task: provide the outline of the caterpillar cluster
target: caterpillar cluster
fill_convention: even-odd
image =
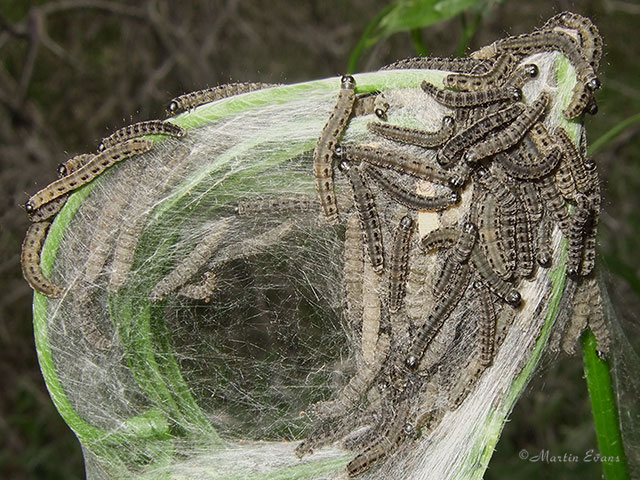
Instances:
[[[41,250],[49,227],[56,216],[65,204],[69,194],[92,181],[113,165],[121,161],[150,151],[153,147],[153,141],[142,137],[153,135],[162,135],[181,138],[187,134],[185,129],[169,121],[151,120],[137,123],[121,128],[100,142],[96,153],[78,154],[58,166],[58,179],[29,198],[25,205],[25,209],[32,223],[23,241],[21,261],[24,278],[34,290],[53,298],[60,297],[64,292],[64,288],[54,284],[45,276],[40,265]],[[233,83],[185,94],[171,100],[167,109],[168,113],[172,115],[195,108],[200,105],[224,98],[274,86],[266,83]],[[116,278],[111,284],[118,286],[123,283],[123,278]],[[117,272],[126,271],[125,264]],[[130,235],[126,237],[135,242],[135,238]],[[120,252],[126,252],[126,248],[121,248]],[[125,253],[121,256],[132,256]]]
[[[576,148],[568,133],[547,117],[556,99],[553,91],[544,90],[525,103],[522,89],[540,73],[537,64],[522,61],[536,53],[560,51],[576,69],[577,83],[563,116],[573,118],[585,111],[596,112],[592,93],[600,86],[595,74],[601,54],[602,41],[589,19],[565,12],[551,19],[542,30],[498,41],[466,59],[407,59],[384,68],[436,68],[452,71],[444,80],[444,90],[425,81],[421,86],[424,93],[449,110],[437,130],[424,130],[375,121],[366,128],[379,139],[367,143],[339,142],[358,100],[354,77],[344,76],[339,97],[314,151],[314,172],[321,206],[331,223],[339,220],[333,174],[344,176],[351,188],[353,207],[346,211],[344,278],[349,322],[362,329],[362,355],[358,369],[334,399],[314,405],[315,420],[308,436],[295,450],[300,457],[339,439],[357,454],[347,466],[349,476],[358,476],[434,424],[433,416],[425,414],[422,402],[433,387],[433,379],[446,360],[455,334],[447,323],[468,289],[472,288],[479,304],[475,357],[464,366],[467,372],[451,390],[448,409],[459,405],[483,370],[491,365],[500,339],[496,339],[497,312],[519,309],[522,299],[517,285],[533,276],[537,268],[551,267],[550,232],[557,227],[569,242],[567,272],[571,280],[596,296],[592,278],[595,261],[595,238],[601,200],[595,163],[584,157],[583,146]],[[420,237],[417,226],[419,211],[442,212],[456,207],[465,191],[472,191],[470,211],[457,224],[439,227]],[[411,297],[419,290],[411,285],[412,269],[432,252],[438,252],[441,266],[432,283],[432,302]],[[586,313],[588,302],[582,300],[576,308],[577,319],[567,330],[572,342],[589,321],[598,335],[601,350],[607,350],[606,329],[602,329],[602,308]],[[378,205],[395,204],[399,221],[392,223],[380,213]],[[366,284],[378,288],[379,300],[368,309]],[[378,325],[377,338],[364,340],[368,322]],[[411,316],[417,302],[423,304],[418,322]],[[354,438],[350,435],[354,425],[365,429]],[[427,184],[430,195],[419,193],[419,185]],[[403,106],[387,103],[387,110]],[[365,343],[373,353],[365,357]]]
[[[150,289],[150,301],[159,302],[171,295],[203,300],[219,288],[216,269],[224,263],[269,249],[294,230],[295,224],[289,219],[254,237],[234,243],[224,243],[235,217],[288,212],[322,212],[324,223],[344,226],[343,277],[346,304],[345,316],[361,346],[357,369],[334,398],[314,404],[311,430],[295,451],[300,456],[339,440],[356,455],[346,468],[349,476],[359,476],[436,425],[442,414],[460,405],[484,370],[491,365],[500,345],[505,326],[522,305],[521,284],[552,263],[551,232],[557,227],[568,241],[567,273],[578,287],[574,317],[563,330],[562,348],[571,352],[573,341],[588,324],[594,330],[603,354],[609,346],[600,297],[593,276],[598,218],[602,201],[595,162],[585,158],[583,142],[577,148],[569,133],[553,124],[549,113],[558,100],[552,90],[542,89],[535,98],[525,98],[524,91],[541,74],[531,55],[560,51],[576,70],[577,81],[563,116],[571,118],[598,110],[593,95],[599,86],[596,73],[602,52],[602,39],[589,19],[567,12],[550,19],[540,31],[500,40],[464,59],[412,58],[384,67],[446,70],[443,89],[424,80],[420,93],[446,112],[427,130],[389,123],[393,109],[403,107],[379,93],[359,95],[354,77],[343,76],[334,108],[314,148],[312,173],[318,194],[318,201],[289,195],[236,204],[233,217],[217,219],[193,249]],[[168,121],[153,120],[128,126],[103,139],[96,153],[77,156],[58,167],[60,178],[32,196],[25,206],[32,222],[23,244],[22,259],[23,274],[33,289],[51,297],[61,297],[67,290],[46,278],[40,265],[40,254],[48,228],[72,192],[95,179],[117,162],[151,151],[155,143],[147,135],[186,136],[186,129]],[[135,248],[152,206],[149,199],[135,193],[126,202],[105,210],[97,228],[117,224],[117,216],[125,209],[134,210],[134,221],[118,226],[107,290],[117,292],[125,283],[133,265]],[[218,99],[273,86],[266,83],[230,84],[187,94],[171,100],[168,111],[172,115]],[[87,288],[75,301],[80,313],[90,301],[90,290],[110,254],[96,232],[82,278]],[[472,204],[465,216],[424,233],[420,229],[420,212],[450,213],[465,202]],[[460,338],[470,338],[452,318],[467,306],[471,298],[477,320],[471,342],[461,350]],[[340,141],[353,118],[369,116],[369,142]],[[83,335],[97,349],[108,349],[111,344],[89,320],[81,323]],[[442,406],[424,409],[436,386],[447,384]],[[179,145],[172,155],[177,177],[188,148]],[[158,173],[145,179],[156,188],[167,189],[170,181]]]

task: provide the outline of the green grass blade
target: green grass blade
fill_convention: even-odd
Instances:
[[[414,29],[410,30],[410,36],[411,40],[417,55],[422,56],[428,56],[428,51],[424,43],[422,38],[421,31],[418,27]]]
[[[640,113],[638,113],[620,122],[613,127],[592,143],[588,149],[589,156],[597,152],[628,128],[636,124],[640,123]]]

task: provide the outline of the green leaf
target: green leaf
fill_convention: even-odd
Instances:
[[[423,28],[434,24],[452,17],[475,5],[479,1],[475,0],[443,0],[439,1],[431,0],[415,0],[413,1],[406,1],[397,3],[395,8],[384,17],[380,23],[380,30],[379,35],[386,36],[396,32],[405,31],[415,28]]]
[[[350,57],[348,72],[355,73],[360,55],[367,49],[370,48],[382,39],[396,33],[423,28],[448,19],[472,7],[485,4],[484,0],[406,0],[393,3],[384,8],[368,25]]]

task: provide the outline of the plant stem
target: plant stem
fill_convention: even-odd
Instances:
[[[623,446],[616,401],[614,394],[609,367],[609,362],[599,357],[597,350],[597,342],[592,332],[588,328],[581,338],[585,376],[588,388],[598,443],[601,457],[611,461],[602,461],[603,472],[606,480],[622,480],[629,479],[627,464]]]

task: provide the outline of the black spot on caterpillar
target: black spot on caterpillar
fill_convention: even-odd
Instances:
[[[382,273],[384,266],[384,255],[382,234],[381,227],[373,195],[357,168],[352,167],[347,161],[340,162],[340,168],[347,176],[351,184],[353,190],[355,206],[360,220],[364,241],[369,257],[372,266],[377,273]]]
[[[389,311],[392,313],[399,311],[402,306],[406,292],[406,284],[408,275],[410,242],[414,225],[414,221],[408,216],[404,216],[400,221],[396,228],[393,240],[389,265]]]
[[[364,174],[373,179],[380,188],[382,190],[398,203],[414,210],[427,211],[441,211],[459,203],[460,199],[460,195],[456,192],[449,191],[443,194],[436,195],[429,197],[419,195],[398,185],[387,175],[382,172],[377,168],[364,163],[361,168]]]
[[[511,123],[503,129],[490,136],[485,140],[475,144],[468,150],[465,156],[466,161],[471,162],[476,162],[483,158],[485,158],[508,149],[520,142],[527,132],[540,117],[542,116],[549,101],[549,94],[543,91],[536,101]]]
[[[448,140],[454,132],[454,122],[453,118],[449,116],[445,116],[439,129],[435,131],[431,132],[404,127],[373,122],[367,124],[367,128],[372,132],[385,138],[402,143],[416,145],[425,148],[431,148],[439,146]]]
[[[487,71],[491,68],[491,62],[486,60],[481,60],[473,59],[468,57],[464,58],[449,58],[427,57],[415,57],[401,60],[385,66],[379,70],[408,69],[419,69],[442,70],[448,71],[469,73],[475,71],[478,73],[483,73]]]
[[[351,162],[356,163],[366,162],[381,167],[390,169],[422,179],[428,180],[443,185],[449,185],[449,177],[448,173],[439,167],[428,163],[421,157],[400,154],[392,150],[388,150],[366,146],[341,145],[336,152],[336,156]]]
[[[47,279],[42,271],[40,264],[40,258],[41,252],[46,235],[51,222],[49,221],[32,223],[26,233],[22,246],[21,261],[23,276],[32,289],[52,298],[57,298],[63,295],[64,290]]]
[[[245,83],[234,83],[222,85],[192,92],[179,96],[171,100],[166,111],[168,116],[175,115],[180,112],[193,109],[203,104],[215,101],[237,95],[267,88],[278,86],[274,84],[256,82],[256,83],[247,82]]]
[[[432,96],[438,102],[446,106],[458,108],[465,107],[471,107],[510,100],[513,101],[518,101],[522,99],[522,92],[519,88],[510,86],[493,88],[469,92],[461,92],[450,90],[439,90],[436,86],[423,80],[421,87],[424,91]]]
[[[313,168],[316,186],[324,212],[331,223],[337,219],[338,212],[334,189],[333,172],[333,156],[336,145],[345,128],[351,114],[355,100],[355,80],[350,76],[344,76],[341,81],[341,87],[335,107],[323,129],[313,153]]]
[[[452,88],[464,91],[474,91],[503,85],[517,63],[515,57],[509,54],[499,55],[488,72],[481,74],[468,74],[460,73],[448,75],[444,81],[445,87]]]
[[[59,179],[72,173],[83,166],[91,160],[94,156],[94,154],[81,154],[70,158],[64,162],[59,165],[57,170]]]
[[[153,134],[157,134],[168,135],[176,137],[183,137],[186,133],[185,129],[172,123],[159,120],[152,120],[137,123],[121,128],[108,137],[103,138],[98,148],[99,151],[103,151],[106,149],[130,139]]]
[[[516,103],[496,112],[487,115],[466,129],[453,136],[438,152],[437,158],[439,163],[445,167],[450,166],[457,159],[461,152],[480,140],[493,130],[513,121],[522,114],[525,108],[522,103]]]
[[[480,305],[480,313],[479,317],[478,334],[481,347],[480,354],[480,362],[484,367],[488,367],[493,362],[495,345],[496,315],[493,297],[489,289],[480,281],[476,281],[474,285]]]
[[[153,142],[149,140],[133,139],[117,145],[104,151],[96,156],[82,167],[70,174],[53,182],[30,198],[26,205],[27,213],[33,212],[44,204],[62,196],[88,183],[99,175],[105,170],[116,163],[130,157],[147,152],[153,147]]]

